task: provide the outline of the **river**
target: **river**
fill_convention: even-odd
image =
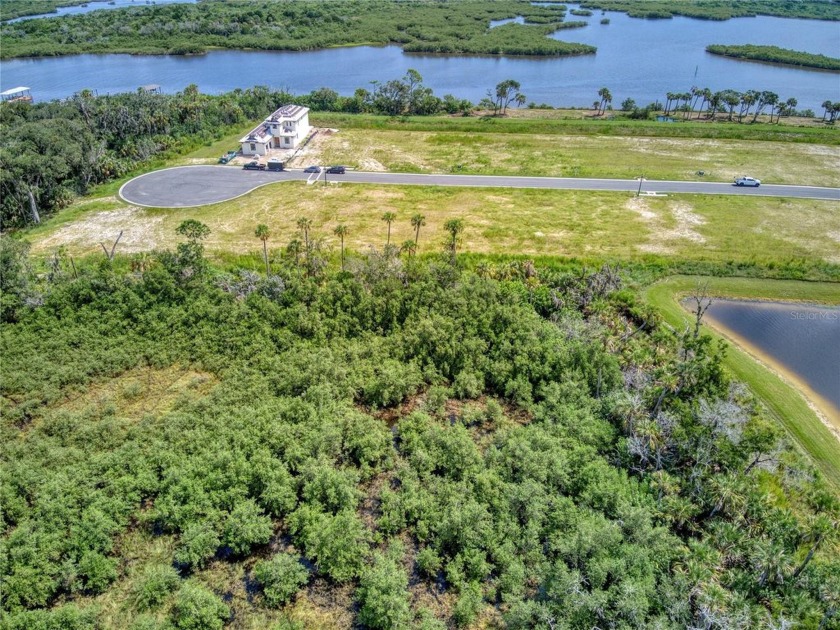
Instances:
[[[840,417],[840,307],[824,307],[792,303],[727,300],[720,299],[713,302],[706,315],[713,323],[729,331],[782,366],[801,380],[825,401],[834,407],[835,416]]]
[[[724,22],[677,17],[665,20],[633,19],[622,13],[608,12],[610,23],[602,26],[600,10],[589,17],[567,16],[589,22],[584,28],[557,31],[556,39],[594,45],[599,49],[596,55],[560,58],[454,56],[406,54],[397,46],[374,47],[366,46],[302,52],[214,51],[198,56],[79,55],[64,57],[0,61],[0,89],[23,85],[31,87],[36,100],[62,99],[86,87],[104,93],[131,91],[144,84],[160,84],[165,92],[175,92],[194,82],[204,93],[216,93],[263,84],[301,94],[326,85],[345,95],[378,81],[401,77],[410,67],[418,70],[437,95],[449,93],[478,102],[493,85],[510,77],[519,81],[529,101],[557,106],[590,107],[601,87],[611,89],[614,108],[629,96],[642,106],[656,99],[664,102],[665,92],[685,92],[693,85],[713,89],[770,90],[785,98],[796,97],[799,109],[810,108],[820,115],[823,100],[840,101],[840,74],[734,60],[705,53],[707,44],[769,44],[814,53],[840,57],[840,23],[768,17],[736,18]]]

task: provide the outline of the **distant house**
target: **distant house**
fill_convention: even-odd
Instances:
[[[263,156],[267,154],[270,149],[294,149],[305,139],[310,130],[308,115],[310,108],[294,105],[285,105],[277,110],[244,137],[240,141],[243,155],[250,156],[256,155]]]

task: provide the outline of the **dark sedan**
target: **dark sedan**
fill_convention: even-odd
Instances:
[[[329,174],[345,174],[346,170],[346,168],[347,167],[335,165],[337,166],[332,166],[328,168],[326,172]]]
[[[321,171],[321,167],[319,166],[310,166],[306,168],[305,168],[303,172],[306,173],[320,173]]]

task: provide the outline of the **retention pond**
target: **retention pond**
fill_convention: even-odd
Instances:
[[[779,370],[803,384],[822,400],[818,401],[828,407],[827,411],[836,418],[840,416],[840,307],[826,307],[797,303],[726,300],[721,299],[713,302],[706,315],[712,324],[755,354],[775,365]]]

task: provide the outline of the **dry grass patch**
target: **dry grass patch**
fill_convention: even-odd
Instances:
[[[176,366],[162,369],[147,367],[133,369],[119,376],[89,386],[83,391],[69,394],[65,401],[53,407],[54,410],[69,411],[81,411],[92,408],[98,410],[112,408],[118,417],[129,420],[139,420],[148,414],[162,414],[171,409],[180,401],[195,400],[207,395],[217,382],[216,378],[210,374]]]

